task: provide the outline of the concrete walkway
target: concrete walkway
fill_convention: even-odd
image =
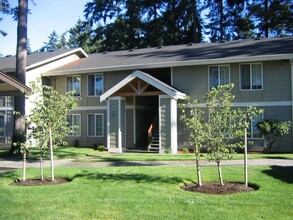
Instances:
[[[74,162],[74,159],[61,159],[53,161],[56,167],[60,166],[67,167],[73,166],[86,167],[100,167],[121,166],[194,166],[196,162],[192,161],[123,161],[101,162]],[[293,166],[293,159],[248,159],[248,166],[257,166],[264,165],[273,166],[271,165],[280,166]],[[2,173],[10,170],[22,168],[22,161],[20,160],[4,159],[0,159],[0,173]],[[226,166],[243,165],[243,160],[224,160],[221,165]],[[27,167],[39,167],[39,161],[27,161]],[[213,166],[217,165],[213,162],[210,162],[206,160],[200,161],[201,166]],[[47,160],[44,163],[44,167],[49,167],[51,162]]]

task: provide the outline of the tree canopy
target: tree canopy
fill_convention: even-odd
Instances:
[[[84,12],[85,20],[79,20],[74,28],[70,28],[69,47],[75,47],[82,46],[88,53],[96,52],[128,49],[194,43],[198,43],[206,41],[216,42],[226,40],[243,39],[257,37],[273,37],[283,35],[293,35],[293,8],[291,0],[259,0],[255,1],[249,0],[167,0],[92,0],[85,4]]]

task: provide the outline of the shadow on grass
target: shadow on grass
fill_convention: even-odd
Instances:
[[[263,170],[262,172],[276,179],[278,179],[284,182],[292,184],[293,182],[293,166],[272,166],[270,168],[272,169],[268,170]]]
[[[99,171],[95,172],[83,171],[83,173],[78,174],[73,177],[72,180],[76,178],[86,178],[92,180],[100,180],[112,182],[116,182],[133,181],[137,183],[166,183],[173,184],[182,183],[184,180],[180,178],[176,177],[165,177],[140,173],[122,173],[112,174],[100,172]]]
[[[288,157],[276,156],[267,156],[263,158],[270,159],[290,159]]]
[[[12,171],[3,172],[5,173],[0,173],[0,180],[1,178],[16,179],[20,177],[12,170],[14,169],[9,169]]]

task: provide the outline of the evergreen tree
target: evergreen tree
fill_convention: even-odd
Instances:
[[[227,19],[227,12],[226,1],[224,0],[207,0],[205,3],[205,9],[208,9],[208,13],[206,14],[206,18],[208,22],[205,27],[207,28],[206,34],[210,35],[210,41],[213,42],[225,40],[229,40],[229,35],[227,35],[227,28],[228,24]]]
[[[252,20],[250,17],[248,9],[248,4],[249,4],[248,0],[228,0],[227,3],[227,12],[228,14],[227,21],[229,25],[228,28],[228,37],[230,40],[239,39],[245,39],[254,37],[254,25]]]
[[[0,0],[0,13],[5,14],[11,14],[11,10],[10,5],[8,1],[9,0]],[[3,30],[0,29],[0,35],[5,36],[8,34]],[[0,22],[4,19],[0,17]]]
[[[17,36],[17,40],[16,63],[16,79],[20,81],[21,83],[26,84],[26,76],[27,54],[27,27],[28,5],[28,0],[18,0],[18,5]],[[20,152],[21,143],[25,143],[25,118],[24,120],[25,112],[25,95],[21,96],[16,96],[15,99],[14,111],[18,113],[18,114],[14,116],[13,134],[12,139],[12,143],[11,148],[9,153],[11,154]]]
[[[255,31],[258,36],[265,37],[273,37],[283,35],[281,34],[292,35],[293,33],[293,9],[292,0],[256,0],[251,4],[249,8],[251,15],[252,15],[257,29]]]
[[[66,37],[66,32],[61,35],[61,37],[57,34],[55,30],[48,36],[48,42],[44,42],[45,45],[39,50],[40,52],[49,51],[55,51],[55,50],[68,48]]]
[[[68,34],[69,32],[68,46],[71,48],[76,48],[80,47],[84,49],[86,53],[98,52],[99,48],[99,40],[97,36],[100,36],[100,34],[94,32],[89,24],[79,19],[75,26],[74,27],[69,29]],[[99,27],[95,29],[98,31]]]

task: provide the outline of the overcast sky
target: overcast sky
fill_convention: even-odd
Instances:
[[[84,20],[83,13],[84,5],[91,0],[32,0],[37,4],[35,5],[32,4],[31,0],[29,0],[29,8],[31,12],[28,16],[28,37],[32,51],[34,51],[41,48],[48,39],[48,35],[55,30],[59,36],[60,35],[75,25],[79,18]],[[5,55],[15,55],[16,51],[16,36],[17,22],[15,21],[9,16],[0,15],[3,19],[0,23],[0,29],[7,33],[7,37],[0,36],[0,54]],[[18,1],[16,0],[10,0],[12,6],[16,6]]]

